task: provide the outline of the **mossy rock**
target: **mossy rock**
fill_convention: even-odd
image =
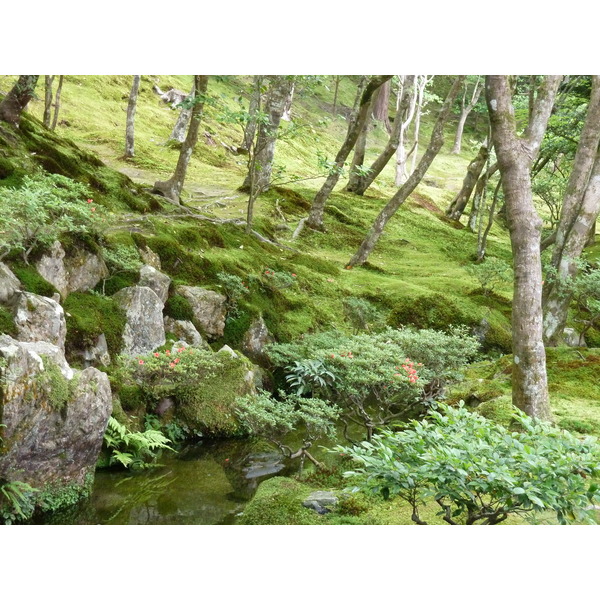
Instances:
[[[238,523],[248,525],[315,525],[323,522],[322,517],[313,510],[302,506],[303,500],[313,491],[310,487],[292,479],[281,477],[275,477],[262,483],[259,487],[255,496],[246,506]]]
[[[405,325],[411,325],[420,329],[435,329],[446,330],[451,327],[462,323],[475,326],[475,320],[471,317],[465,317],[461,309],[449,298],[441,294],[433,294],[412,298],[407,298],[397,301],[388,318],[388,324],[393,327],[399,327]]]
[[[105,334],[109,353],[114,356],[120,352],[122,345],[122,337],[126,322],[126,317],[124,312],[112,298],[90,293],[75,292],[69,295],[63,305],[66,313],[67,329],[66,345],[67,351],[77,349],[81,350],[88,345],[94,344],[101,333]]]
[[[191,305],[188,299],[180,295],[176,294],[167,299],[164,309],[164,313],[165,315],[177,320],[188,321],[193,321],[194,317],[194,313]]]
[[[15,264],[11,264],[10,267],[13,272],[21,282],[24,290],[42,296],[51,297],[57,292],[56,288],[42,277],[32,265],[26,265],[22,263]]]

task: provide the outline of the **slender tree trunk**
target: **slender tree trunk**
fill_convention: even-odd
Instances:
[[[53,93],[52,88],[53,82],[55,75],[45,75],[45,104],[43,118],[43,123],[45,127],[50,128],[51,122]]]
[[[14,125],[18,127],[20,122],[21,114],[34,95],[34,91],[38,81],[39,75],[21,75],[18,80],[2,101],[0,104],[0,120]]]
[[[357,265],[362,265],[367,259],[381,235],[386,224],[413,191],[421,180],[443,145],[444,139],[444,126],[449,116],[452,105],[461,86],[464,76],[457,76],[443,104],[434,127],[429,145],[418,165],[407,181],[396,193],[378,215],[370,231],[358,250],[345,267],[350,268]]]
[[[389,102],[391,87],[391,81],[388,80],[375,92],[373,100],[373,108],[372,113],[375,120],[382,122],[388,133],[391,133],[392,128],[391,128],[389,120]]]
[[[355,192],[365,178],[357,172],[356,168],[363,166],[365,157],[369,126],[370,126],[370,120],[368,117],[361,131],[360,132],[355,145],[353,159],[350,170],[348,183],[345,189],[349,192]]]
[[[556,281],[554,281],[550,292],[545,299],[544,332],[548,344],[553,346],[559,344],[567,320],[568,310],[572,297],[571,286],[579,271],[578,261],[593,229],[600,212],[600,155],[598,155],[577,217],[564,243],[557,268]]]
[[[476,186],[471,205],[468,224],[468,227],[474,234],[477,228],[477,223],[480,211],[481,201],[485,193],[487,184],[490,179],[499,169],[498,163],[496,162],[487,169],[484,174],[480,176]]]
[[[260,106],[263,76],[259,75],[255,75],[253,79],[253,86],[250,100],[248,113],[249,117],[248,121],[244,130],[244,139],[241,146],[241,150],[245,152],[249,152],[252,146],[255,136],[256,131],[258,107]]]
[[[337,114],[337,109],[338,91],[339,87],[340,77],[338,74],[337,76],[335,76],[334,90],[333,109],[333,115],[336,116]]]
[[[482,145],[478,154],[468,166],[466,175],[461,189],[451,203],[446,212],[447,216],[455,221],[459,221],[469,201],[469,200],[489,156],[488,144],[487,140]]]
[[[204,104],[204,97],[207,91],[208,81],[208,76],[204,75],[195,75],[195,99],[187,135],[181,149],[178,161],[173,175],[168,181],[157,181],[154,185],[154,191],[159,192],[176,203],[180,203],[180,197],[189,163],[195,146],[197,142]]]
[[[134,124],[141,77],[140,75],[134,75],[128,103],[126,122],[125,158],[130,158],[134,156]]]
[[[465,90],[462,101],[462,106],[453,148],[451,152],[453,154],[460,154],[464,127],[466,120],[478,101],[483,87],[480,83],[480,79],[478,78],[475,84],[470,102],[466,104],[467,83],[465,86]]]
[[[390,74],[383,76],[373,76],[366,86],[360,98],[358,109],[354,114],[349,124],[346,138],[335,158],[335,164],[322,187],[316,195],[313,202],[306,224],[313,229],[323,229],[323,220],[324,208],[330,194],[339,180],[343,166],[349,154],[356,143],[359,134],[369,114],[370,102],[376,89],[392,77]]]
[[[268,116],[268,122],[259,125],[253,160],[254,164],[254,174],[250,169],[240,189],[242,191],[251,191],[253,181],[258,190],[257,195],[269,190],[277,134],[285,106],[293,81],[287,76],[271,76],[269,90],[265,106],[265,111]]]
[[[428,78],[427,75],[423,75],[418,85],[418,96],[414,132],[414,143],[413,152],[410,170],[410,173],[413,173],[415,169],[418,155],[419,139],[420,123],[424,101],[424,92],[427,85],[431,79]]]
[[[406,145],[405,133],[406,133],[414,117],[415,113],[418,94],[417,87],[417,77],[413,76],[413,88],[411,96],[410,110],[407,118],[402,127],[400,134],[399,143],[396,155],[396,168],[395,183],[398,188],[405,182],[408,177],[407,168],[407,163],[410,153],[407,154],[405,145]],[[414,151],[415,147],[414,145],[412,151]]]
[[[292,83],[290,90],[286,100],[283,113],[281,119],[287,121],[291,121],[291,112],[295,87],[294,81]]]
[[[600,199],[597,194],[600,183],[600,157],[597,152],[600,141],[600,76],[593,76],[591,94],[587,112],[562,205],[560,218],[556,232],[556,238],[551,263],[556,271],[556,276],[548,282],[544,290],[544,336],[547,344],[554,346],[560,342],[568,314],[568,308],[572,298],[571,287],[578,270],[577,262],[580,257],[600,211]]]
[[[540,250],[542,222],[534,207],[531,189],[531,166],[538,153],[562,76],[549,76],[541,83],[532,112],[532,117],[524,137],[517,136],[510,82],[508,76],[486,76],[486,97],[492,130],[492,137],[500,169],[513,255],[515,277],[512,316],[513,369],[512,374],[513,404],[532,417],[546,420],[551,418],[547,384],[546,359],[542,333],[542,276]]]
[[[180,108],[180,111],[177,120],[169,137],[169,140],[174,140],[180,143],[184,143],[192,112],[192,108]],[[186,99],[194,94],[195,87],[195,83],[194,83],[189,94]]]
[[[383,170],[400,145],[403,133],[410,122],[409,118],[404,122],[405,116],[412,98],[414,98],[414,82],[415,76],[407,76],[402,86],[400,93],[396,115],[394,119],[394,125],[385,148],[369,169],[369,173],[360,180],[353,191],[358,195],[363,195],[368,188]]]
[[[58,122],[58,118],[60,107],[61,95],[64,78],[64,75],[60,75],[55,97],[54,106],[54,116],[52,121],[51,130],[55,130]]]
[[[485,229],[483,229],[483,213],[481,216],[478,238],[477,260],[478,264],[484,260],[486,251],[488,235],[493,225],[496,208],[499,196],[499,191],[501,184],[501,178],[497,184],[494,193],[492,203],[489,210],[488,221]]]

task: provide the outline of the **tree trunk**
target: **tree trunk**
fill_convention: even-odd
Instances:
[[[134,156],[134,123],[141,76],[139,75],[134,75],[128,103],[126,122],[126,128],[125,157],[130,158]]]
[[[333,107],[333,115],[336,116],[337,112],[338,88],[339,89],[340,76],[338,75],[336,76],[335,77],[334,92]]]
[[[184,143],[192,112],[192,108],[180,108],[179,115],[168,140],[174,140],[180,143]],[[195,88],[195,84],[193,84],[190,92],[186,99],[193,95]]]
[[[547,420],[551,418],[548,394],[545,351],[542,336],[542,276],[540,252],[540,242],[542,222],[534,208],[531,189],[531,166],[538,153],[562,76],[546,76],[540,86],[527,130],[523,138],[517,136],[510,84],[508,76],[486,76],[486,97],[492,130],[492,136],[501,174],[513,256],[515,280],[512,313],[512,339],[513,351],[512,390],[513,404],[532,417]]]
[[[45,127],[50,128],[51,123],[53,94],[52,89],[53,82],[55,75],[45,75],[45,104],[43,118],[43,123]]]
[[[252,183],[257,189],[257,195],[269,190],[277,134],[288,96],[294,80],[286,76],[270,76],[270,84],[265,106],[265,111],[268,117],[268,122],[259,124],[258,132],[251,163],[254,167],[249,168],[248,173],[242,185],[239,190],[249,192],[252,188]]]
[[[60,75],[56,93],[55,97],[54,108],[54,116],[52,121],[51,130],[54,130],[56,127],[58,122],[58,118],[60,107],[61,93],[64,79],[64,75]]]
[[[468,106],[466,102],[467,84],[465,84],[465,90],[462,101],[461,111],[453,148],[451,152],[453,154],[460,154],[464,127],[466,120],[479,99],[483,87],[481,86],[479,76],[474,87],[472,96]]]
[[[286,99],[284,110],[281,119],[287,121],[291,121],[291,111],[292,105],[295,86],[294,82],[292,82],[291,88],[288,95]]]
[[[253,85],[248,112],[249,117],[244,132],[244,139],[240,148],[245,152],[249,152],[254,141],[256,130],[258,108],[260,104],[263,76],[259,75],[255,75],[253,79]]]
[[[345,267],[350,268],[357,265],[362,265],[367,259],[381,235],[386,224],[413,191],[421,180],[443,145],[444,139],[444,126],[448,118],[452,105],[461,86],[464,76],[457,76],[443,104],[432,132],[431,139],[428,147],[415,170],[404,185],[400,188],[378,215],[370,231],[358,250]]]
[[[462,187],[446,211],[446,215],[455,221],[459,221],[469,201],[469,200],[489,156],[488,144],[487,140],[481,147],[478,154],[469,165],[467,169],[467,173],[463,181]]]
[[[419,140],[420,122],[423,108],[424,98],[424,92],[426,87],[430,80],[426,75],[422,75],[420,81],[417,86],[418,88],[418,94],[416,115],[415,119],[413,155],[411,163],[410,172],[411,174],[415,171],[418,152]]]
[[[313,229],[323,230],[323,217],[325,205],[329,196],[339,179],[345,162],[349,154],[356,143],[359,134],[369,114],[370,102],[376,89],[391,78],[391,74],[383,76],[373,76],[366,86],[361,96],[357,111],[353,114],[348,127],[346,138],[335,158],[335,164],[322,187],[316,195],[313,202],[306,224]]]
[[[600,141],[600,77],[595,75],[592,79],[592,89],[585,121],[581,134],[563,201],[551,263],[556,271],[556,277],[548,281],[544,291],[544,336],[547,343],[553,346],[559,344],[567,319],[568,309],[572,296],[570,291],[572,283],[578,272],[577,262],[581,255],[600,210],[600,199],[598,193],[600,170],[600,157],[597,152]]]
[[[497,162],[496,162],[488,168],[484,174],[480,176],[476,186],[472,201],[468,224],[468,228],[474,233],[477,229],[477,222],[481,204],[481,201],[485,193],[488,182],[492,176],[498,171],[499,167]]]
[[[358,173],[356,167],[363,167],[365,155],[368,132],[370,124],[370,119],[367,117],[363,127],[359,134],[355,145],[353,159],[350,169],[348,183],[345,190],[349,192],[355,192],[361,185],[365,177]]]
[[[407,163],[410,153],[407,154],[405,146],[406,142],[405,138],[405,134],[413,120],[416,108],[418,94],[417,87],[417,79],[413,75],[413,89],[411,97],[410,108],[408,116],[403,124],[400,134],[399,143],[396,155],[396,165],[395,184],[398,188],[407,180],[408,176],[407,167]]]
[[[0,120],[14,125],[18,128],[22,112],[34,95],[34,91],[39,77],[39,75],[21,75],[18,80],[2,101],[0,104]]]
[[[389,120],[389,112],[388,107],[391,88],[391,81],[387,80],[375,93],[373,99],[373,108],[372,113],[375,120],[382,122],[388,134],[392,131]]]
[[[195,82],[194,103],[189,127],[186,138],[182,146],[179,157],[173,176],[168,181],[157,181],[154,185],[154,191],[159,192],[176,203],[180,203],[180,197],[186,174],[188,165],[198,138],[199,129],[204,107],[204,97],[206,93],[208,84],[208,76],[195,75]]]
[[[410,122],[411,116],[405,122],[404,119],[412,98],[414,98],[414,82],[415,76],[407,76],[402,86],[393,128],[386,146],[380,155],[371,166],[367,175],[360,179],[355,189],[348,191],[353,191],[358,195],[363,195],[368,188],[382,171],[385,167],[400,145],[403,133]]]

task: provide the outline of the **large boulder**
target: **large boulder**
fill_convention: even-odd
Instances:
[[[193,323],[200,331],[211,339],[214,339],[222,336],[224,331],[226,312],[226,297],[216,292],[199,287],[183,286],[176,287],[176,293],[184,297],[189,301],[193,314]]]
[[[270,362],[264,350],[265,345],[274,341],[261,315],[259,318],[255,319],[246,333],[242,342],[242,352],[254,362],[264,367],[268,367]]]
[[[563,331],[563,338],[564,342],[567,346],[574,347],[586,347],[585,337],[573,328],[565,327]]]
[[[209,344],[205,341],[192,322],[188,321],[174,319],[166,315],[164,318],[165,333],[170,333],[177,337],[179,341],[182,341],[191,346],[209,348]]]
[[[104,333],[101,333],[93,342],[86,345],[81,349],[71,349],[73,355],[80,357],[82,362],[85,367],[96,366],[106,366],[110,365],[111,361],[106,338]]]
[[[30,342],[44,341],[57,346],[64,351],[64,347],[66,335],[66,322],[63,308],[56,300],[27,292],[17,292],[13,297],[11,304],[13,309],[18,340]]]
[[[3,444],[0,453],[0,479],[11,481],[23,481],[42,491],[51,490],[57,492],[62,486],[85,486],[91,480],[102,443],[104,433],[112,407],[111,391],[107,375],[93,368],[77,371],[70,369],[60,348],[44,342],[32,343],[18,341],[3,334],[0,338],[0,355],[3,364],[0,370],[0,410]]]
[[[130,355],[145,354],[164,344],[166,340],[162,313],[163,303],[152,289],[142,286],[134,286],[125,288],[114,294],[113,298],[126,313],[126,323],[123,334],[123,346],[122,353]]]
[[[19,280],[5,264],[0,262],[0,305],[8,302],[12,299],[16,292],[21,289],[21,284]]]
[[[143,286],[148,287],[154,291],[161,300],[164,305],[168,297],[169,287],[171,282],[171,278],[150,265],[143,265],[140,270],[139,286]]]
[[[85,250],[77,248],[67,255],[60,242],[56,241],[36,264],[36,268],[40,275],[54,286],[59,292],[64,300],[69,293],[76,291],[87,291],[94,288],[102,279],[108,277],[109,273],[104,261],[96,255]]]

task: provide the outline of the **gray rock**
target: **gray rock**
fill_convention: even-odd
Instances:
[[[16,292],[21,289],[21,284],[19,280],[4,263],[0,263],[0,304],[7,303],[12,299]]]
[[[242,470],[246,479],[254,479],[278,473],[286,468],[281,455],[280,453],[258,453],[256,454],[250,454],[246,459],[247,466],[245,466]]]
[[[160,299],[152,289],[140,286],[126,287],[112,296],[126,314],[126,324],[123,334],[123,353],[128,355],[145,354],[164,344],[166,340],[162,312],[163,305]]]
[[[159,255],[154,252],[150,247],[146,247],[144,248],[138,248],[139,253],[144,263],[155,268],[157,270],[161,271],[161,261]]]
[[[184,286],[178,286],[175,292],[186,298],[190,304],[194,315],[193,322],[196,327],[204,334],[210,338],[214,339],[222,336],[224,331],[226,312],[226,297],[213,291],[198,287]]]
[[[327,491],[314,491],[302,503],[304,507],[313,509],[320,514],[324,514],[331,511],[329,507],[334,507],[339,501],[338,497],[335,493]]]
[[[573,328],[566,327],[563,331],[563,338],[564,342],[567,346],[574,347],[587,347],[584,337],[578,332]]]
[[[225,353],[232,357],[232,358],[237,359],[239,358],[238,354],[230,347],[228,345],[224,345],[221,349],[219,349],[218,353]]]
[[[139,286],[143,286],[148,287],[154,291],[161,300],[164,305],[168,297],[169,287],[171,282],[171,278],[150,265],[143,265],[140,270],[140,275]]]
[[[39,274],[56,288],[64,299],[70,293],[76,291],[87,291],[95,287],[100,281],[108,276],[109,272],[103,260],[96,255],[81,249],[75,249],[67,256],[60,242],[56,241],[35,265]]]
[[[253,322],[246,333],[242,342],[242,352],[254,362],[264,367],[269,366],[270,362],[264,350],[265,345],[274,341],[267,328],[262,316],[261,316]]]
[[[108,366],[111,362],[111,358],[109,353],[105,335],[103,333],[99,335],[94,344],[88,346],[78,353],[82,360],[85,367],[96,366],[102,365],[103,366]]]
[[[209,348],[208,344],[202,337],[191,321],[176,320],[167,316],[164,319],[165,332],[170,333],[178,337],[180,341],[183,341],[192,346]]]
[[[0,339],[0,357],[6,360],[0,376],[0,396],[3,400],[1,415],[3,448],[0,458],[0,478],[24,481],[39,489],[49,486],[55,488],[74,483],[84,485],[87,476],[93,474],[112,406],[111,392],[107,375],[93,368],[73,372],[67,364],[60,348],[43,342],[34,343],[20,342],[4,334]],[[47,363],[55,363],[64,374],[65,369],[71,374],[60,387],[65,395],[60,405],[54,405],[56,399],[47,381],[37,382],[47,368],[42,361],[42,355]]]
[[[13,310],[15,322],[18,332],[17,336],[18,340],[31,342],[44,341],[59,347],[64,351],[64,346],[66,334],[66,322],[63,308],[59,303],[52,299],[27,292],[16,292],[11,303]]]

